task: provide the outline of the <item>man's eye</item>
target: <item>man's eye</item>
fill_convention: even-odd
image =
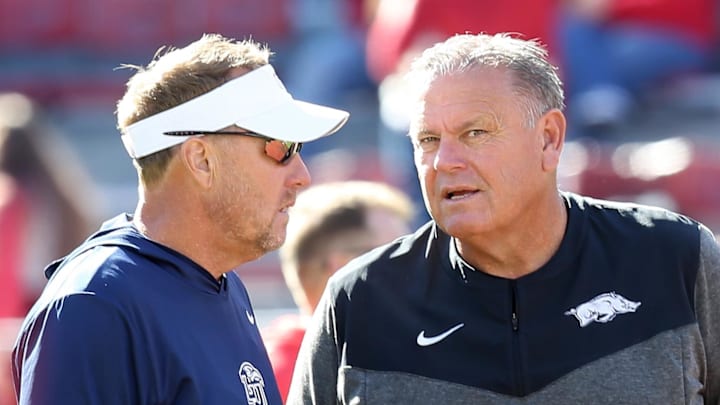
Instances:
[[[433,136],[426,136],[418,139],[418,143],[420,144],[427,143],[435,142],[439,140],[439,137]]]
[[[467,132],[468,136],[472,137],[476,137],[481,136],[487,133],[487,131],[479,129],[474,129]]]

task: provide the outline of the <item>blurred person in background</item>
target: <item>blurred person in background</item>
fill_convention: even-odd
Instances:
[[[45,113],[33,100],[20,93],[0,93],[0,317],[20,317],[25,315],[46,283],[41,269],[49,262],[68,253],[88,236],[92,229],[98,225],[103,203],[84,167],[79,164],[75,153],[47,120]]]
[[[365,49],[368,21],[371,17],[373,0],[290,0],[287,5],[289,9],[288,17],[291,30],[287,52],[281,55],[284,64],[283,77],[289,91],[297,97],[311,102],[334,105],[346,105],[353,93],[375,87],[368,75],[365,60]]]
[[[599,200],[558,189],[557,171],[566,136],[563,89],[558,73],[541,45],[507,35],[456,35],[427,49],[412,64],[409,77],[414,91],[406,102],[414,104],[409,136],[414,148],[415,165],[431,221],[413,233],[355,259],[331,277],[301,344],[287,404],[367,403],[378,404],[456,403],[511,404],[606,404],[610,403],[717,404],[720,400],[720,247],[708,227],[679,213],[645,205]]]
[[[602,136],[605,132],[626,122],[648,91],[680,77],[709,71],[717,48],[717,0],[564,0],[558,21],[557,46],[563,78],[566,82],[570,137]]]
[[[245,286],[233,269],[278,248],[284,241],[289,212],[298,192],[309,184],[311,178],[299,153],[302,143],[335,133],[347,121],[348,112],[294,100],[269,65],[270,49],[252,40],[238,41],[210,33],[182,48],[161,48],[147,66],[127,66],[136,69],[117,108],[117,121],[122,141],[138,172],[139,197],[134,214],[122,214],[105,222],[97,232],[65,258],[45,268],[48,284],[24,321],[13,352],[13,377],[20,405],[27,404],[281,404],[281,400]]]
[[[263,336],[283,400],[286,399],[297,355],[307,324],[315,309],[329,277],[353,258],[409,232],[414,210],[411,200],[400,190],[380,182],[353,180],[327,183],[314,186],[299,194],[296,204],[291,208],[286,240],[279,252],[283,275],[300,313],[280,316],[261,331]]]
[[[372,78],[379,83],[389,75],[397,72],[406,73],[410,61],[427,47],[452,35],[473,32],[493,33],[502,32],[515,32],[527,39],[538,39],[552,50],[554,45],[552,41],[558,0],[530,0],[507,2],[485,0],[377,0],[377,8],[370,23],[366,48],[368,68]]]
[[[289,26],[291,31],[283,48],[278,51],[278,71],[290,92],[296,97],[314,103],[335,106],[352,112],[353,118],[346,127],[345,131],[358,136],[325,138],[307,145],[303,153],[306,163],[340,151],[368,149],[375,153],[376,137],[368,134],[374,134],[377,120],[377,85],[370,79],[367,71],[365,50],[368,22],[372,14],[374,0],[287,0]]]

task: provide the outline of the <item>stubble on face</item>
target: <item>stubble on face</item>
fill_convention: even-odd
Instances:
[[[268,197],[264,192],[267,188],[262,186],[252,175],[243,170],[247,165],[241,169],[236,167],[223,173],[224,178],[207,203],[207,215],[229,244],[245,255],[259,257],[280,247],[285,240],[285,228],[276,224],[277,218],[276,212],[267,211],[276,207],[276,201],[268,201]]]

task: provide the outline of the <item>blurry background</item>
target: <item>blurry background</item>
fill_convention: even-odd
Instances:
[[[404,104],[397,101],[404,91],[399,78],[417,51],[454,33],[513,31],[526,38],[539,38],[548,48],[566,84],[571,126],[560,172],[561,188],[603,198],[634,200],[664,206],[702,220],[717,233],[720,228],[720,79],[716,0],[511,0],[505,1],[467,0],[0,0],[0,93],[19,92],[30,100],[41,124],[33,126],[46,171],[75,183],[64,188],[81,203],[94,230],[104,218],[135,209],[136,175],[115,128],[114,110],[132,70],[117,68],[122,64],[146,65],[161,45],[183,46],[209,31],[240,39],[252,36],[278,53],[271,61],[289,90],[295,97],[350,110],[351,119],[341,134],[309,144],[302,152],[315,183],[345,179],[384,180],[413,194],[420,212],[424,212],[412,166],[410,142],[403,137],[406,126]],[[11,173],[0,179],[0,216],[5,215],[6,223],[0,223],[0,284],[26,286],[22,302],[31,302],[37,290],[37,279],[42,267],[21,267],[9,257],[9,246],[21,244],[19,219],[34,215],[35,205],[20,211],[25,181]],[[294,310],[274,253],[236,270],[247,284],[262,325],[277,314]],[[23,107],[0,107],[0,127],[18,126]],[[0,318],[24,316],[24,309],[13,313],[5,303],[12,292],[0,290]],[[48,228],[63,225],[52,219],[33,225],[45,236],[53,233]],[[15,332],[8,332],[0,342],[0,353],[12,344]],[[37,242],[26,246],[24,257],[39,257]],[[0,369],[0,405],[5,376]],[[15,329],[6,321],[0,332]],[[418,224],[427,218],[420,214]]]

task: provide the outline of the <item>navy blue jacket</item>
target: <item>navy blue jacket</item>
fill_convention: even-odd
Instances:
[[[50,265],[46,270],[49,281],[44,291],[25,319],[13,353],[13,376],[20,404],[248,404],[281,404],[280,398],[267,355],[256,325],[247,291],[237,275],[231,271],[218,281],[200,266],[180,253],[147,239],[132,226],[129,216],[121,215],[105,223],[100,230],[66,258]]]

